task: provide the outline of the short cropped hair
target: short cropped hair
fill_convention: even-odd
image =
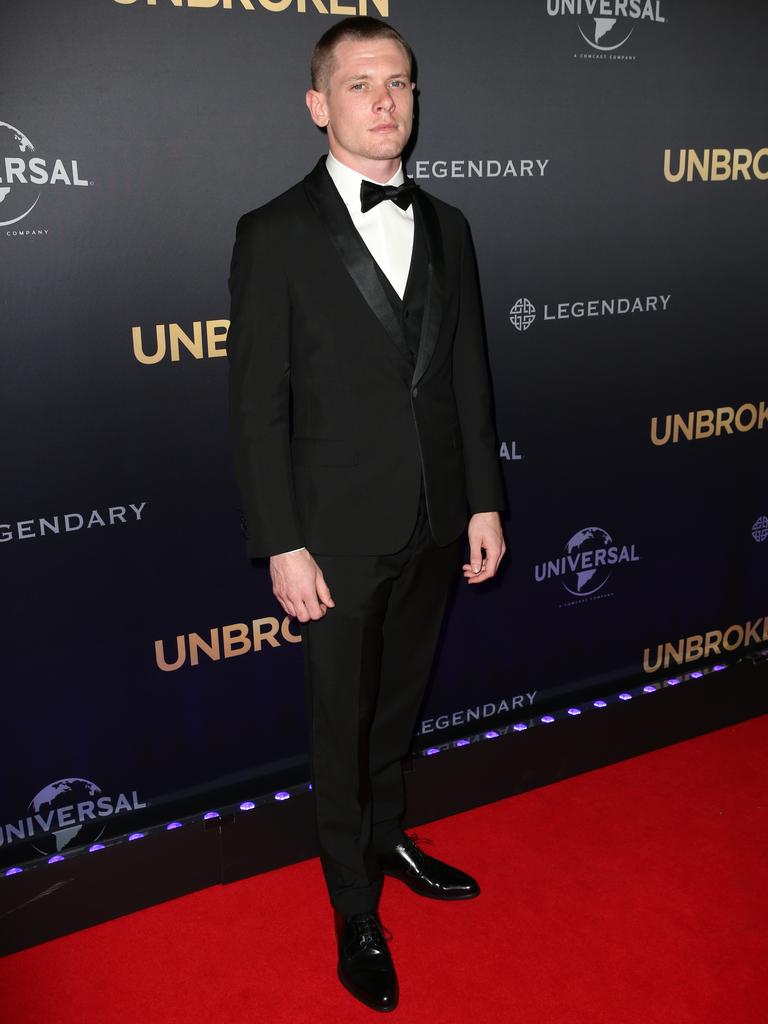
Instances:
[[[392,26],[378,19],[367,16],[351,16],[336,23],[324,33],[315,45],[311,60],[311,74],[312,88],[318,91],[326,91],[334,69],[334,54],[338,43],[347,40],[392,39],[403,48],[409,63],[409,74],[413,74],[415,59],[411,47],[402,35]]]

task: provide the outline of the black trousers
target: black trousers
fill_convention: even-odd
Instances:
[[[415,526],[408,544],[395,554],[376,556],[337,556],[312,553],[327,581],[335,604],[322,619],[301,624],[305,670],[305,692],[310,744],[310,763],[323,870],[332,906],[347,915],[376,909],[383,882],[376,855],[393,846],[404,835],[399,822],[405,810],[402,761],[409,751],[412,735],[432,663],[447,598],[460,569],[461,536],[445,547],[437,547],[430,531],[422,494]]]

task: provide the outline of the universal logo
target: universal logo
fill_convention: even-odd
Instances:
[[[47,236],[48,228],[24,226],[16,227],[35,210],[44,190],[51,186],[88,187],[94,183],[81,177],[77,160],[57,158],[50,159],[36,155],[36,148],[24,132],[8,123],[0,121],[0,226],[7,237]]]
[[[625,60],[635,60],[636,56],[618,52],[628,42],[640,21],[648,21],[664,25],[666,18],[661,15],[661,0],[547,0],[546,9],[549,16],[569,16],[575,18],[579,33],[590,49],[586,52],[574,53],[574,58],[580,59]]]
[[[614,567],[621,564],[635,563],[641,560],[634,544],[617,545],[610,534],[599,526],[580,529],[567,541],[563,555],[551,560],[542,562],[534,566],[534,579],[537,584],[557,578],[564,590],[578,600],[565,602],[560,607],[581,603],[585,599],[598,599],[594,596],[604,588]],[[600,597],[611,596],[605,592]]]
[[[105,820],[118,814],[147,808],[147,804],[140,801],[137,792],[103,795],[100,787],[90,780],[77,777],[59,779],[39,791],[29,805],[29,814],[15,823],[0,825],[0,846],[29,841],[38,852],[45,855],[58,854],[77,839],[77,846],[92,844],[100,837],[106,826]]]
[[[660,295],[581,300],[552,304],[544,303],[542,317],[543,321],[550,321],[642,313],[663,312],[667,310],[671,295]],[[537,309],[530,299],[523,297],[516,300],[509,311],[509,320],[517,330],[523,332],[532,326],[537,316]]]
[[[153,7],[183,7],[195,9],[208,9],[217,8],[253,11],[260,9],[273,13],[281,13],[293,8],[298,13],[307,13],[308,8],[311,12],[326,15],[365,15],[375,13],[382,17],[389,17],[389,0],[361,0],[355,3],[344,0],[113,0],[123,6],[138,4]]]

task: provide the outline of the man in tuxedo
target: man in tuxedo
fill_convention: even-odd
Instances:
[[[426,853],[400,828],[404,807],[402,771],[432,661],[440,625],[467,529],[470,556],[462,571],[470,585],[493,578],[505,549],[498,512],[504,508],[475,261],[466,220],[458,210],[427,194],[405,177],[400,157],[411,133],[413,116],[413,52],[392,26],[369,17],[350,17],[335,24],[315,46],[307,105],[314,124],[327,132],[329,151],[299,184],[239,220],[231,267],[230,412],[237,475],[244,499],[249,556],[268,557],[274,593],[285,611],[301,623],[311,770],[323,871],[334,911],[340,980],[358,999],[376,1010],[392,1010],[398,1001],[398,982],[377,910],[384,873],[398,878],[422,895],[443,899],[472,898],[479,890],[474,878]]]

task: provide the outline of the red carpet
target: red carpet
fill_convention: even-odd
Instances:
[[[451,905],[417,897],[393,879],[386,880],[381,918],[395,935],[391,947],[401,981],[401,1003],[392,1017],[401,1022],[559,1024],[763,1024],[766,1018],[766,780],[768,776],[768,716],[763,717],[457,816],[419,830],[435,841],[429,851],[477,874],[484,891],[477,900]],[[0,960],[0,1019],[7,1024],[123,1024],[137,1020],[167,1024],[295,1024],[389,1019],[357,1004],[336,982],[331,920],[317,860],[223,887],[213,888]]]

